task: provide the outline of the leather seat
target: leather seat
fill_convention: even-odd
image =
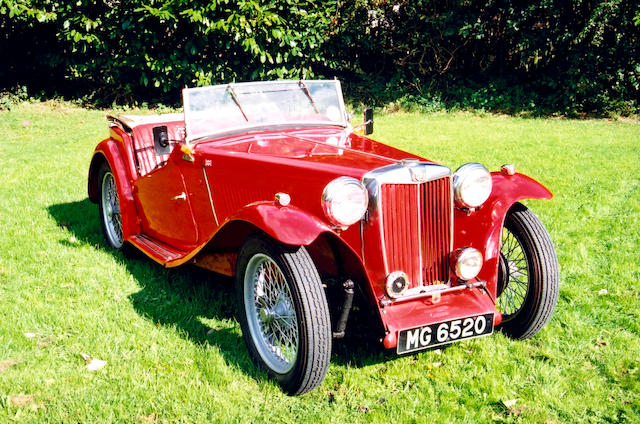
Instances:
[[[140,175],[143,176],[165,164],[169,156],[168,154],[158,155],[155,150],[153,134],[153,128],[159,126],[166,126],[167,128],[169,142],[172,150],[176,143],[184,138],[184,121],[175,121],[171,122],[138,125],[133,128],[133,142],[134,150]]]

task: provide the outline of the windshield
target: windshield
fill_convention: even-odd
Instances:
[[[318,125],[347,126],[347,116],[344,106],[340,84],[337,80],[322,80],[314,81],[303,80],[299,81],[287,81],[234,83],[222,85],[183,89],[183,96],[186,134],[189,142],[203,137],[245,130],[249,128],[265,127],[299,126]]]

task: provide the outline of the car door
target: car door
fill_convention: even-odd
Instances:
[[[197,243],[197,231],[191,204],[182,173],[174,160],[170,158],[164,166],[147,174],[134,183],[138,204],[141,211],[141,225],[145,234],[179,249],[184,250]]]

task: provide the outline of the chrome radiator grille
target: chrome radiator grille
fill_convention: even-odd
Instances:
[[[381,184],[380,189],[383,235],[386,257],[386,262],[389,272],[400,270],[406,273],[413,287],[448,281],[448,256],[451,250],[451,223],[452,206],[450,178],[446,177],[419,184]]]

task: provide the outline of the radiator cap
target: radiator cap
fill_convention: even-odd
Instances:
[[[419,159],[413,158],[405,158],[400,161],[400,165],[401,164],[405,166],[414,166],[418,164],[419,163]]]

